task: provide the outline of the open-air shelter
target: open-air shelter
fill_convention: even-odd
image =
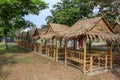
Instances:
[[[42,51],[42,46],[41,48],[42,42],[42,41],[40,37],[40,35],[44,33],[46,30],[47,29],[36,28],[33,34],[34,46],[34,51],[37,52],[41,53]]]
[[[82,20],[81,20],[75,23],[66,33],[64,37],[66,39],[66,43],[67,45],[67,40],[71,39],[75,39],[77,40],[82,39],[83,41],[83,52],[81,49],[81,51],[73,49],[68,49],[66,45],[65,46],[65,65],[69,64],[70,65],[80,68],[83,72],[84,73],[88,72],[92,72],[96,70],[103,69],[108,69],[108,68],[112,69],[112,64],[113,66],[112,62],[113,58],[112,57],[112,42],[117,41],[119,41],[120,39],[120,37],[119,36],[114,34],[111,28],[104,18],[105,17],[97,17],[95,18],[88,19]],[[109,41],[110,43],[108,52],[107,52],[103,54],[101,52],[97,53],[94,52],[90,53],[87,52],[87,40],[94,40],[97,39],[105,41]]]
[[[114,48],[114,52],[115,54],[113,56],[114,60],[113,60],[116,66],[118,63],[120,66],[120,41],[119,41],[114,43],[115,47]],[[112,28],[115,34],[119,36],[120,38],[120,21],[117,21],[113,26]]]
[[[29,50],[33,50],[34,49],[34,45],[33,36],[34,30],[30,30],[29,32],[28,30],[28,33],[26,37],[27,37],[27,45],[28,43],[27,47]]]
[[[40,36],[43,40],[47,40],[45,42],[45,50],[48,57],[52,57],[54,60],[58,62],[58,59],[63,58],[65,57],[64,52],[64,48],[65,50],[64,45],[64,40],[62,39],[62,35],[66,34],[65,33],[65,31],[66,31],[70,28],[68,26],[60,24],[50,23],[48,26],[47,30],[45,31],[47,32],[43,32],[45,33]]]

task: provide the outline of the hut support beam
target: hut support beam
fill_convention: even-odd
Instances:
[[[34,52],[36,52],[36,44],[34,42]]]
[[[42,51],[43,41],[41,39],[41,55],[42,53],[43,49]]]
[[[83,71],[85,75],[86,69],[86,38],[84,38],[84,60]]]
[[[56,39],[56,62],[58,62],[58,39]]]
[[[45,42],[45,53],[48,54],[47,51],[47,39]]]
[[[65,67],[67,64],[67,57],[66,48],[67,50],[66,46],[67,44],[65,39]]]
[[[113,57],[112,52],[112,42],[110,45],[110,67],[112,70],[112,63],[113,65],[112,60],[113,62],[112,55]]]
[[[39,52],[41,55],[41,43],[39,43]]]

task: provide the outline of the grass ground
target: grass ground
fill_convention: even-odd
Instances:
[[[9,50],[6,50],[3,44],[0,44],[0,80],[120,80],[120,77],[116,74],[115,73],[110,71],[110,72],[105,73],[93,76],[88,76],[84,75],[78,71],[72,68],[73,67],[65,66],[63,65],[50,60],[41,56],[37,55],[32,52],[27,51],[23,49],[19,48],[14,44],[9,44]]]

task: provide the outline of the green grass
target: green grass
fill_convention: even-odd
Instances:
[[[14,42],[13,44],[11,43],[8,44],[9,49],[6,49],[4,44],[0,44],[0,55],[4,54],[8,54],[13,53],[11,54],[15,53],[13,54],[18,53],[29,53],[29,51],[22,48],[17,47],[17,46]]]
[[[19,62],[26,64],[28,64],[34,60],[32,57],[26,57],[24,58],[18,59]]]
[[[18,46],[14,43],[12,44],[8,44],[9,48],[10,49],[6,49],[4,45],[5,44],[0,44],[0,56],[1,54],[0,59],[0,63],[9,64],[13,64],[18,62],[27,63],[31,62],[33,59],[31,57],[27,56],[26,57],[22,56],[22,57],[18,55],[21,54],[26,54],[31,52],[22,48],[16,47]],[[17,57],[15,56],[20,57],[18,59],[14,57]]]
[[[8,65],[12,65],[20,63],[24,64],[28,64],[33,61],[33,58],[30,56],[29,55],[30,51],[26,50],[22,48],[16,47],[18,46],[14,43],[10,43],[8,44],[9,48],[10,49],[6,49],[4,45],[5,44],[1,44],[0,42],[0,77],[1,79],[3,77],[3,73],[7,73],[10,71],[5,72],[3,71],[3,67]],[[9,71],[9,68],[8,69]]]

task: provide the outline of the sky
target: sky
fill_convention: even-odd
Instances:
[[[34,23],[37,27],[38,28],[42,27],[40,26],[46,24],[45,18],[50,15],[51,15],[50,9],[51,11],[52,7],[52,6],[58,2],[60,2],[60,0],[42,0],[49,4],[49,8],[45,9],[41,11],[40,11],[39,15],[32,15],[32,14],[25,16],[25,19],[30,21]],[[96,7],[97,8],[94,8],[93,12],[96,13],[100,10]]]
[[[25,16],[25,19],[30,21],[34,23],[37,27],[38,28],[42,27],[40,26],[46,24],[45,18],[50,15],[51,15],[50,9],[51,10],[52,9],[52,5],[53,5],[61,0],[42,0],[49,4],[49,8],[45,9],[41,11],[40,11],[39,15],[32,15],[32,14]]]

